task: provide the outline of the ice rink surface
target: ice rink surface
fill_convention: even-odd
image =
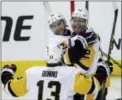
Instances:
[[[110,86],[109,91],[107,96],[107,100],[115,100],[119,98],[122,98],[121,95],[122,90],[120,89],[122,89],[121,84],[121,77],[119,76],[112,76],[111,79],[111,88]],[[2,100],[33,100],[31,98],[27,99],[28,97],[27,96],[19,98],[15,98],[8,96],[3,90],[2,93]]]

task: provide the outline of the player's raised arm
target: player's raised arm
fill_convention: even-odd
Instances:
[[[1,75],[1,80],[4,85],[4,88],[7,93],[7,94],[11,95],[15,97],[24,96],[28,91],[27,92],[26,81],[26,74],[25,74],[18,78],[14,78],[14,75],[16,71],[16,65],[12,64],[13,65],[5,65],[3,68]]]

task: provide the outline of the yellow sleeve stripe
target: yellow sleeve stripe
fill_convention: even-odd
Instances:
[[[71,63],[69,58],[68,49],[66,49],[66,51],[64,55],[64,62],[68,65],[72,64]]]
[[[10,86],[12,91],[17,95],[15,96],[24,96],[28,91],[27,92],[26,81],[26,73],[25,75],[24,73],[23,78],[19,79],[15,79],[11,80]]]
[[[82,58],[80,59],[80,63],[81,63],[88,68],[90,68],[92,65],[94,61],[94,59],[96,52],[93,45],[90,45],[88,48],[88,50],[90,50],[89,58]]]

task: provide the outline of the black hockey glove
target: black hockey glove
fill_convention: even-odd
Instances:
[[[82,34],[81,34],[86,40],[88,45],[94,44],[96,42],[97,38],[97,36],[95,32],[93,31],[86,31],[86,33]]]
[[[98,68],[96,72],[95,76],[98,80],[100,84],[104,83],[102,82],[105,81],[108,76],[112,73],[113,69],[113,64],[110,62],[101,62],[98,64]]]
[[[69,56],[71,64],[72,63],[77,63],[82,57],[86,57],[84,56],[89,54],[89,50],[85,49],[84,50],[84,45],[82,44],[80,40],[75,40],[75,45],[74,46],[69,48],[68,51]]]
[[[71,38],[71,46],[69,47],[73,47],[73,46],[78,44],[76,44],[77,42],[78,41],[80,45],[81,45],[83,49],[86,49],[88,46],[88,44],[86,40],[83,36],[77,35]]]
[[[17,69],[15,64],[10,64],[12,65],[5,65],[2,70],[1,75],[1,80],[4,85],[10,80],[13,79],[13,76]]]

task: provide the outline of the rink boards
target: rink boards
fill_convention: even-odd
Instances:
[[[35,60],[32,61],[28,61],[24,60],[26,61],[4,61],[2,62],[2,66],[6,65],[7,64],[16,64],[17,66],[17,71],[15,75],[18,76],[19,76],[27,69],[34,66],[41,66],[42,67],[46,65],[46,61],[45,60],[41,60],[40,61],[38,60],[33,61]],[[122,75],[121,72],[121,70],[118,66],[114,65],[114,69],[112,75],[117,75],[118,76]],[[121,62],[119,61],[118,61],[119,63]]]

